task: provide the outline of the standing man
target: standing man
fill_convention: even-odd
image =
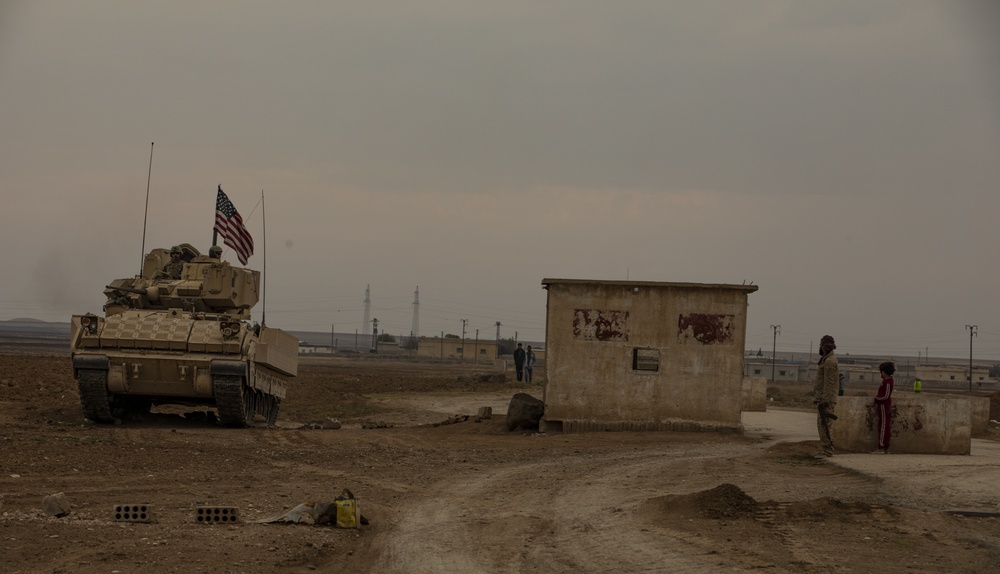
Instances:
[[[890,361],[879,364],[879,371],[882,381],[876,395],[874,404],[877,416],[878,449],[888,455],[891,439],[892,395],[894,384],[893,375],[895,371],[894,363]]]
[[[529,345],[527,348],[525,358],[525,382],[530,385],[532,381],[533,371],[533,367],[535,363],[536,358],[531,346]]]
[[[514,363],[515,361],[516,377],[517,381],[522,381],[523,375],[523,371],[526,355],[521,343],[517,343],[517,347],[513,353]]]
[[[814,388],[814,403],[817,407],[817,427],[822,450],[814,455],[815,459],[829,457],[835,453],[830,431],[830,424],[838,418],[834,412],[838,394],[839,365],[833,351],[837,348],[833,337],[826,335],[821,338],[819,350],[820,356],[818,363],[817,376]]]
[[[915,378],[914,380],[913,387],[913,392],[918,393],[922,392],[922,386],[921,382],[919,378]]]

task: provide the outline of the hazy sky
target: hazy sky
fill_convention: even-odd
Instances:
[[[540,1],[169,2],[0,0],[0,319],[27,317],[65,322],[73,313],[101,312],[104,284],[140,270],[151,141],[153,148],[145,248],[188,242],[207,252],[219,183],[239,209],[258,245],[250,267],[264,267],[263,191],[266,208],[266,318],[269,325],[297,330],[361,329],[365,286],[371,284],[372,314],[390,334],[410,333],[414,288],[420,288],[420,334],[466,333],[492,339],[499,320],[504,338],[544,339],[546,278],[758,284],[749,304],[748,347],[771,349],[774,324],[781,324],[778,350],[808,352],[823,334],[835,335],[841,352],[969,356],[968,324],[978,324],[975,358],[1000,357],[1000,13],[999,2],[899,0]]]

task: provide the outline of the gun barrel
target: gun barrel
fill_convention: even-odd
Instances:
[[[117,287],[108,285],[106,288],[122,292],[132,293],[136,294],[147,295],[147,291],[146,289],[130,287]]]

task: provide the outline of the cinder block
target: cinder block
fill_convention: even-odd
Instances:
[[[123,522],[146,523],[152,522],[152,516],[151,507],[147,504],[119,504],[114,506],[113,511],[113,520]]]
[[[240,521],[238,508],[234,507],[206,506],[196,508],[196,522],[208,524],[227,523],[235,523]]]

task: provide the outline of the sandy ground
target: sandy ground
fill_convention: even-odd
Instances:
[[[745,434],[683,433],[633,433],[543,434],[505,431],[502,417],[512,393],[525,391],[540,397],[542,388],[468,382],[466,376],[482,367],[361,360],[306,360],[283,408],[278,428],[226,429],[167,410],[117,426],[94,426],[82,418],[68,357],[0,355],[0,572],[531,572],[822,572],[997,572],[1000,562],[1000,445],[993,434],[973,441],[971,456],[845,454],[824,461],[810,458],[817,449],[812,413],[786,410],[744,414]],[[357,496],[369,524],[356,531],[309,524],[260,524],[255,521],[281,513],[302,502],[331,501],[346,487]],[[232,524],[198,524],[195,509],[205,505],[238,508],[240,522]],[[148,504],[152,523],[116,522],[112,509],[125,504]],[[62,491],[73,510],[59,519],[42,512],[43,497]],[[480,406],[492,406],[494,419],[434,426],[454,414],[474,415]],[[301,424],[336,416],[344,425],[340,430],[306,430]]]

